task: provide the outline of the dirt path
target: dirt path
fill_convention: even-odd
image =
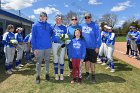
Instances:
[[[133,66],[137,68],[140,68],[140,60],[135,59],[127,57],[129,56],[124,54],[126,53],[126,42],[116,42],[115,46],[115,50],[113,55],[117,58]]]

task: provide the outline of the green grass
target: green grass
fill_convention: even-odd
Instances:
[[[117,37],[116,38],[116,42],[126,42],[126,36],[119,36]]]
[[[42,64],[41,73],[41,82],[39,85],[35,84],[35,65],[27,66],[11,75],[6,75],[4,72],[4,68],[2,63],[0,66],[0,93],[140,93],[140,69],[137,69],[125,63],[118,60],[115,60],[115,64],[116,72],[114,73],[110,73],[109,70],[105,70],[105,66],[102,66],[99,64],[96,65],[96,72],[97,84],[92,84],[90,78],[89,80],[85,80],[83,76],[83,83],[79,86],[78,87],[77,83],[73,84],[70,84],[70,82],[71,78],[67,76],[68,72],[68,68],[67,61],[66,59],[65,66],[65,72],[64,77],[65,75],[65,80],[63,81],[55,81],[54,78],[54,73],[52,60],[51,59],[50,68],[50,76],[51,78],[49,82],[45,82],[45,69],[44,64]],[[85,73],[84,66],[83,67],[83,74]]]

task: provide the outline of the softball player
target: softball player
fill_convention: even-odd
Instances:
[[[23,66],[21,63],[23,53],[24,47],[23,37],[21,33],[23,29],[24,28],[18,27],[16,30],[17,33],[15,33],[15,38],[18,42],[18,46],[16,47],[17,53],[16,63],[16,67],[17,69],[21,69]]]
[[[105,68],[107,69],[111,68],[111,71],[109,72],[115,72],[113,58],[114,47],[115,41],[115,34],[116,33],[112,32],[112,27],[108,27],[108,34],[106,43],[107,47],[107,51],[106,49],[107,53],[108,63],[108,67]]]
[[[24,41],[24,57],[26,61],[26,62],[28,65],[30,60],[31,62],[31,56],[30,51],[31,53],[31,48],[30,44],[32,36],[32,33],[31,33],[27,35],[23,41]]]
[[[99,51],[98,57],[100,60],[98,63],[103,63],[102,65],[105,65],[106,63],[105,61],[107,61],[106,59],[108,58],[106,57],[107,55],[106,55],[106,40],[107,40],[108,31],[107,31],[107,25],[104,26],[104,31],[101,32],[101,45]],[[104,56],[104,57],[103,57]],[[104,62],[104,63],[103,62]]]
[[[5,64],[6,73],[8,74],[12,74],[13,68],[12,70],[13,65],[13,61],[15,53],[15,48],[10,41],[11,40],[15,40],[15,37],[13,31],[14,33],[14,26],[13,25],[9,25],[7,26],[7,30],[3,35],[3,39],[2,40],[4,41],[2,41],[4,45],[4,51],[6,59]]]
[[[134,26],[132,29],[133,31],[130,35],[132,36],[128,36],[131,38],[131,44],[132,52],[132,56],[129,57],[136,58],[137,58],[137,51],[138,53],[137,49],[137,45],[135,41],[139,34],[139,33]]]
[[[62,25],[62,19],[61,15],[56,15],[55,19],[56,23],[55,28],[54,26],[52,37],[52,43],[53,41],[52,46],[53,51],[54,63],[55,76],[55,80],[59,80],[58,71],[58,62],[60,65],[60,80],[63,80],[64,79],[63,75],[64,69],[64,61],[65,51],[65,47],[62,47],[63,43],[60,39],[60,35],[62,34],[66,34],[67,32],[67,31],[66,27]],[[58,54],[58,50],[61,46],[62,48],[60,53],[60,57]]]

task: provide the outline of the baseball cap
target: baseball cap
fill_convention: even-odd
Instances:
[[[86,13],[85,12],[84,17],[92,17],[91,14],[92,13]]]
[[[42,12],[41,11],[40,16],[44,16],[47,17],[47,13],[46,12]]]
[[[59,19],[57,18],[62,19],[62,15],[58,14],[55,16],[55,19]]]

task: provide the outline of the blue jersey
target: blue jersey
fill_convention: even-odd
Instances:
[[[17,41],[22,43],[23,41],[23,35],[22,37],[21,33],[15,33],[15,38]]]
[[[71,60],[71,58],[74,59],[84,59],[86,54],[86,50],[85,41],[81,39],[78,39],[78,40],[76,38],[72,39],[72,40],[68,46],[68,55]]]
[[[135,41],[136,41],[136,44],[140,44],[140,35],[138,35],[138,36]]]
[[[62,41],[60,39],[60,35],[62,34],[66,34],[67,32],[67,28],[65,26],[61,25],[57,26],[59,25],[55,25],[53,31],[52,37],[52,41],[56,43],[62,43]]]
[[[108,31],[102,31],[101,34],[101,39],[102,43],[106,43],[107,39]]]
[[[131,34],[133,38],[130,39],[132,40],[136,40],[137,36],[138,38],[139,32],[137,31],[133,31]]]
[[[99,48],[101,44],[101,36],[100,32],[99,27],[95,22],[90,22],[92,23],[87,23],[89,24],[85,23],[81,25],[82,27],[82,34],[85,40],[86,46],[86,48],[93,49]]]
[[[27,43],[31,41],[32,34],[31,33],[29,34],[25,37],[23,41],[26,43]]]
[[[71,40],[72,40],[72,39],[74,36],[75,29],[77,29],[77,28],[82,30],[81,26],[77,24],[78,25],[72,26],[74,25],[70,25],[67,29],[69,35]]]
[[[10,40],[16,39],[15,38],[15,36],[13,32],[7,32],[3,34],[3,37],[2,42],[6,48],[6,46],[9,47],[15,47],[11,45],[13,44],[10,44]]]
[[[106,40],[106,45],[115,45],[115,40],[116,36],[115,38],[115,33],[111,32],[108,32],[107,41]]]
[[[128,40],[132,40],[128,37],[129,34],[130,36],[133,31],[129,31],[126,37],[127,42]]]
[[[51,24],[47,23],[48,22],[44,22],[38,21],[40,22],[35,23],[32,28],[32,38],[31,42],[32,48],[33,50],[38,49],[40,50],[47,49],[51,48],[51,42],[52,28]]]

